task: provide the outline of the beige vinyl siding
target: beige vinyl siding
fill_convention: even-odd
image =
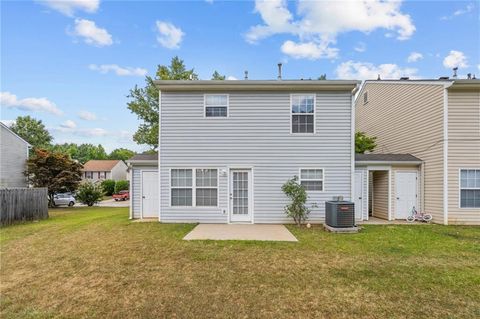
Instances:
[[[377,137],[377,147],[374,153],[409,153],[425,161],[424,172],[425,210],[432,214],[437,222],[443,222],[443,104],[444,85],[409,83],[366,82],[364,89],[368,94],[368,102],[364,104],[363,95],[358,97],[356,101],[356,130],[365,132],[369,135]]]
[[[462,168],[475,168],[480,169],[480,91],[449,90],[448,95],[448,191],[448,222],[458,224],[480,224],[480,209],[476,208],[460,208],[459,197],[459,170]]]
[[[388,219],[388,182],[389,176],[388,171],[374,171],[372,175],[373,177],[373,216],[384,219]]]

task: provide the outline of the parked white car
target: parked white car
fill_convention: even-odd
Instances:
[[[71,206],[75,205],[75,199],[72,194],[64,193],[66,194],[55,194],[54,197],[54,202],[56,206],[63,205]]]

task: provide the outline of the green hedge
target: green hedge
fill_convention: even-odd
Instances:
[[[120,181],[116,181],[114,191],[114,192],[116,195],[119,191],[124,190],[129,190],[129,181],[127,180],[118,180]]]
[[[116,184],[114,180],[105,180],[103,181],[102,181],[101,185],[106,196],[112,196],[115,191],[115,184]]]

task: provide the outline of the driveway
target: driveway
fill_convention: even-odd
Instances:
[[[112,199],[108,199],[95,204],[95,206],[106,207],[129,207],[130,203],[130,201],[129,200],[125,201],[116,201]],[[85,207],[86,205],[80,203],[76,203],[75,206],[76,207]]]

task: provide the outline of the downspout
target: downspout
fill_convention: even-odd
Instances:
[[[448,225],[448,89],[454,82],[444,83],[443,102],[443,213],[444,217],[443,224]]]
[[[355,183],[355,95],[359,89],[359,85],[357,84],[351,93],[351,181],[350,194],[350,198],[352,202],[354,201]]]
[[[162,204],[161,197],[162,192],[161,187],[161,156],[160,158],[161,152],[161,115],[162,111],[161,106],[161,90],[159,90],[159,121],[158,142],[158,148],[157,146],[158,152],[158,190],[159,194],[158,199],[158,219],[160,223],[161,221],[161,202]]]

